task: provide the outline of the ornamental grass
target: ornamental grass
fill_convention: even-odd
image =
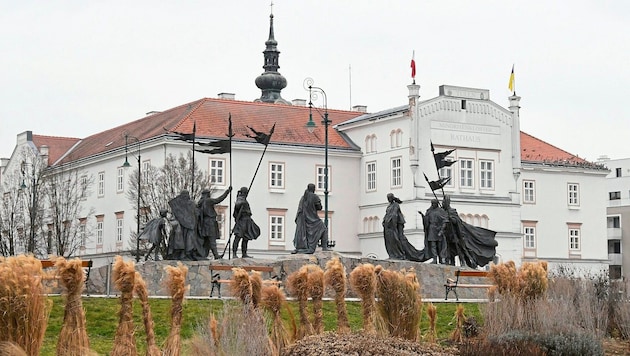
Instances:
[[[135,336],[135,328],[133,322],[133,292],[135,284],[135,269],[133,261],[125,262],[121,256],[116,256],[113,267],[113,275],[115,286],[121,293],[120,301],[119,320],[114,340],[114,344],[111,354],[113,356],[133,356],[137,355]]]
[[[309,295],[308,270],[308,265],[304,265],[299,270],[292,273],[287,277],[287,291],[298,300],[298,307],[300,324],[296,333],[297,339],[301,339],[306,336],[312,335],[314,331],[313,326],[308,316],[307,304]]]
[[[52,305],[45,297],[42,279],[46,278],[40,261],[31,255],[23,255],[14,257],[0,258],[0,342],[10,342],[14,345],[6,344],[6,348],[15,350],[15,346],[19,347],[29,356],[39,355],[42,345],[50,311]]]
[[[86,318],[82,303],[81,295],[83,291],[85,278],[81,259],[67,260],[61,257],[56,260],[55,265],[61,283],[64,288],[64,295],[65,303],[63,323],[59,336],[57,344],[57,355],[70,356],[76,356],[85,355],[90,348],[86,324]]]
[[[161,351],[157,346],[154,328],[154,323],[149,303],[148,292],[146,283],[139,272],[136,272],[135,277],[135,285],[134,290],[141,304],[142,310],[142,318],[146,336],[147,349],[146,356],[161,356]]]
[[[419,292],[419,284],[415,276],[415,272],[398,271],[394,271],[383,269],[380,265],[375,268],[376,280],[376,295],[378,299],[376,303],[376,309],[384,323],[385,328],[390,336],[402,338],[413,341],[417,341],[419,334],[419,328],[421,316],[422,304]]]
[[[165,267],[168,277],[166,283],[167,288],[171,296],[172,302],[170,312],[171,319],[170,328],[170,332],[165,345],[163,355],[168,356],[179,356],[181,352],[181,333],[184,295],[186,290],[186,278],[189,268],[178,261],[177,266],[167,266]]]
[[[345,268],[337,256],[326,262],[326,269],[324,275],[325,284],[333,289],[335,293],[334,299],[337,315],[337,332],[341,334],[350,332],[350,328],[347,309],[345,299],[347,288],[347,280]]]
[[[374,322],[375,316],[375,303],[376,283],[375,268],[372,264],[366,263],[358,266],[351,272],[349,280],[352,288],[356,294],[360,297],[362,306],[363,324],[363,328],[367,333],[375,333],[375,326]]]

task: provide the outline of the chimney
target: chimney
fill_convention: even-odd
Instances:
[[[367,112],[367,106],[365,105],[355,105],[352,107],[352,111],[355,111],[365,113]]]
[[[296,106],[300,106],[305,107],[306,105],[306,99],[293,99],[292,101],[292,105]]]
[[[48,162],[49,154],[49,146],[47,145],[42,145],[39,150],[41,158],[46,167],[50,163]]]
[[[223,93],[219,93],[218,96],[219,99],[231,100],[235,100],[235,95],[234,93],[230,93],[222,92]]]

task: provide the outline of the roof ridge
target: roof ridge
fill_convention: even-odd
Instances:
[[[46,135],[37,134],[33,133],[32,136],[33,137],[45,138],[60,139],[68,139],[77,140],[81,140],[81,138],[75,137],[64,136]]]

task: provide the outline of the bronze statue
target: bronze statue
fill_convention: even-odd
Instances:
[[[497,243],[495,239],[496,232],[488,229],[471,225],[463,221],[459,216],[456,210],[450,206],[450,198],[447,194],[443,201],[443,208],[446,213],[446,222],[444,230],[447,246],[447,263],[455,266],[455,257],[457,256],[461,264],[473,268],[484,266],[495,259]]]
[[[233,214],[235,221],[235,225],[233,229],[234,237],[234,243],[232,249],[234,257],[237,258],[238,243],[241,242],[242,258],[252,258],[247,253],[248,245],[248,241],[257,239],[260,235],[260,228],[251,217],[252,215],[250,206],[247,200],[248,191],[248,187],[242,187],[238,192]]]
[[[295,220],[296,226],[296,230],[293,241],[295,249],[292,253],[298,253],[313,254],[319,242],[321,241],[322,251],[330,251],[328,244],[328,233],[327,228],[318,215],[318,211],[322,210],[321,199],[315,193],[315,185],[309,182],[303,196],[300,199],[297,210],[297,214]]]
[[[150,242],[152,246],[145,255],[145,261],[147,260],[153,251],[155,251],[154,261],[159,259],[159,254],[166,251],[166,230],[165,225],[168,211],[161,208],[159,212],[160,216],[149,221],[138,236],[138,239]]]
[[[431,258],[433,259],[432,263],[446,263],[447,250],[446,245],[446,240],[444,235],[444,231],[447,220],[447,215],[445,211],[439,207],[439,202],[436,198],[431,200],[431,205],[427,210],[425,214],[419,212],[422,216],[423,220],[425,239],[425,253],[427,258]]]
[[[205,257],[208,257],[211,251],[215,260],[221,258],[217,250],[217,239],[219,236],[219,232],[215,205],[221,203],[228,195],[232,190],[231,185],[223,194],[216,198],[211,198],[209,189],[203,189],[201,199],[197,202],[198,214],[198,226],[199,234],[203,241],[203,244]]]
[[[204,250],[203,242],[198,234],[197,227],[197,216],[196,205],[194,201],[190,199],[188,190],[184,190],[177,196],[168,202],[175,220],[171,222],[173,228],[169,241],[167,259],[184,260],[197,260],[204,259],[208,256]]]
[[[396,197],[391,193],[387,193],[387,199],[389,203],[382,221],[385,244],[385,247],[390,259],[406,260],[402,245],[401,234],[403,236],[405,220],[399,205],[402,201]]]

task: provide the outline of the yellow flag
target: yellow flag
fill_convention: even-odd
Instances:
[[[514,66],[513,64],[512,70],[510,75],[508,87],[511,92],[512,92],[516,91],[514,89],[515,80],[514,75]]]

